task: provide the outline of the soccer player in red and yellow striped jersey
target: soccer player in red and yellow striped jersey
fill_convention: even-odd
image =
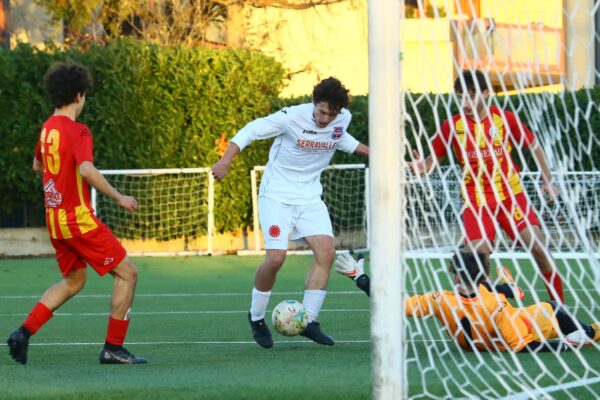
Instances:
[[[136,211],[138,206],[136,199],[119,193],[94,166],[92,137],[88,127],[76,121],[84,106],[87,92],[92,84],[92,76],[86,68],[76,64],[59,62],[52,65],[45,76],[45,85],[55,110],[42,127],[33,162],[33,169],[42,175],[47,226],[63,279],[46,291],[20,327],[8,337],[9,354],[18,362],[26,364],[29,339],[53,316],[53,312],[82,289],[87,279],[86,264],[90,265],[99,275],[111,274],[114,279],[110,314],[105,344],[100,354],[100,364],[146,363],[145,359],[133,355],[122,346],[129,326],[130,312],[137,280],[137,269],[127,256],[125,250],[110,230],[95,215],[90,203],[89,184],[115,201],[120,206],[130,212]]]
[[[431,142],[433,153],[423,161],[418,151],[412,151],[416,161],[409,163],[409,167],[417,174],[429,173],[436,162],[440,163],[451,149],[463,172],[462,193],[464,204],[462,217],[468,245],[478,251],[490,254],[496,234],[497,225],[501,227],[512,240],[518,239],[532,254],[542,274],[551,299],[564,303],[562,283],[553,258],[544,244],[545,240],[540,227],[540,223],[525,194],[520,179],[520,171],[510,155],[514,148],[527,148],[532,152],[542,174],[542,187],[552,202],[558,197],[558,190],[552,182],[552,177],[543,151],[532,132],[512,113],[487,104],[490,93],[485,76],[478,70],[464,70],[455,82],[454,88],[461,101],[462,112],[445,121]]]

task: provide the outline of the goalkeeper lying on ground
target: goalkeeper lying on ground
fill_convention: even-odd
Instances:
[[[457,289],[453,291],[444,290],[408,297],[405,301],[406,315],[417,317],[435,316],[445,327],[449,335],[456,340],[461,347],[468,350],[529,352],[569,350],[574,346],[590,345],[595,341],[600,341],[600,323],[589,325],[584,324],[571,317],[564,307],[555,302],[541,302],[524,308],[515,308],[506,300],[516,292],[522,300],[522,292],[515,284],[507,268],[503,267],[498,270],[503,284],[497,286],[492,290],[490,283],[486,281],[489,269],[489,256],[467,251],[457,251],[452,258],[449,268]],[[336,271],[353,279],[361,290],[370,295],[370,278],[364,271],[364,258],[356,261],[350,254],[341,254],[335,261]],[[547,341],[559,338],[559,332],[566,337],[565,341]]]

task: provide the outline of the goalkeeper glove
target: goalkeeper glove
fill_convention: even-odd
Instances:
[[[339,255],[336,259],[335,264],[335,271],[352,279],[356,281],[357,278],[364,274],[364,258],[359,259],[358,261],[354,259],[349,253],[344,253]]]

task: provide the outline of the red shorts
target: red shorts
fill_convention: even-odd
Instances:
[[[88,263],[100,276],[104,275],[119,265],[126,255],[126,251],[108,227],[103,224],[99,224],[98,228],[79,236],[67,239],[51,239],[51,242],[56,251],[56,256],[62,275],[66,276],[74,270],[85,268]]]
[[[467,242],[482,239],[486,239],[493,243],[496,235],[497,223],[507,234],[513,241],[518,233],[530,226],[539,225],[539,221],[527,198],[524,193],[520,193],[512,197],[512,196],[499,203],[476,207],[467,205],[462,216]]]

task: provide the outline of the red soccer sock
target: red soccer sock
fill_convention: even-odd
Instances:
[[[118,346],[122,346],[124,342],[127,332],[130,320],[119,320],[112,317],[109,317],[108,329],[107,330],[106,342]]]
[[[22,324],[31,334],[35,334],[45,323],[53,317],[53,313],[46,305],[41,302],[38,302],[31,311],[26,319]]]
[[[564,297],[563,293],[562,280],[557,272],[551,272],[547,273],[543,273],[544,278],[549,282],[545,284],[546,288],[549,294],[551,299],[556,301],[560,301],[561,304],[564,304]],[[557,299],[554,297],[550,287],[553,287],[555,291],[559,298]]]

